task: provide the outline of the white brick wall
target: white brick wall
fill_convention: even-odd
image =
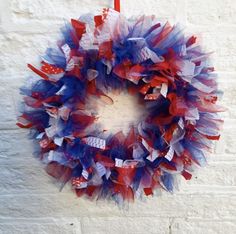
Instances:
[[[0,125],[0,233],[37,233],[116,234],[140,234],[147,233],[151,234],[164,233],[178,234],[189,233],[236,233],[236,97],[236,0],[121,0],[122,12],[128,16],[144,13],[157,15],[161,19],[168,19],[171,23],[180,22],[187,27],[185,32],[199,34],[206,50],[215,51],[213,62],[219,74],[219,81],[225,94],[222,102],[229,110],[222,115],[226,118],[221,140],[216,147],[214,153],[209,160],[209,165],[198,172],[189,183],[181,179],[178,192],[174,195],[163,193],[161,197],[150,198],[146,201],[131,204],[127,210],[121,210],[112,204],[100,202],[96,204],[85,199],[78,199],[70,190],[69,185],[60,193],[53,180],[44,172],[42,164],[32,156],[33,149],[26,135],[27,131],[18,129],[15,125],[17,103],[21,98],[18,93],[18,89],[24,82],[28,73],[25,63],[37,61],[37,56],[45,50],[49,43],[56,41],[58,31],[63,22],[63,18],[69,19],[90,11],[95,11],[107,6],[113,6],[112,0],[17,0],[0,0]]]

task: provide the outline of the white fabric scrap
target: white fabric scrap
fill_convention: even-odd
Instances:
[[[48,155],[48,159],[49,161],[53,161],[53,159],[54,151],[52,150],[50,150]]]
[[[136,53],[136,58],[135,62],[140,63],[149,59],[150,59],[155,63],[159,63],[164,61],[165,60],[161,57],[160,57],[153,51],[146,46],[144,47]]]
[[[87,170],[83,169],[82,174],[83,177],[87,180],[89,175]]]
[[[144,147],[145,147],[148,151],[150,147],[149,146],[147,142],[142,138],[142,143]]]
[[[151,162],[153,162],[157,159],[159,155],[157,151],[158,150],[153,150],[149,156],[146,158]]]
[[[115,158],[115,166],[118,167],[122,167],[123,165],[123,160],[121,159]]]
[[[65,137],[55,137],[54,139],[54,143],[59,146],[61,146],[63,142],[64,138]]]
[[[170,147],[166,155],[165,156],[166,159],[170,161],[171,161],[174,155],[174,151],[172,147],[170,145]]]
[[[71,50],[68,44],[64,44],[61,48],[65,56],[67,64],[66,69],[66,71],[70,71],[73,70],[73,69],[75,65],[75,61],[74,63],[73,57],[72,59],[70,55],[71,51]]]
[[[48,160],[51,161],[62,162],[63,161],[63,157],[65,155],[61,152],[58,152],[56,151],[50,150],[48,154]]]
[[[85,50],[98,50],[98,44],[97,46],[94,42],[95,40],[94,35],[94,31],[93,26],[88,26],[90,25],[86,24],[86,33],[83,34],[81,39],[80,42],[80,46]]]
[[[71,50],[68,44],[64,44],[61,48],[65,56],[67,62],[68,62],[70,58],[70,54]]]
[[[184,123],[183,118],[180,118],[178,122],[179,127],[182,129],[184,129]]]
[[[106,174],[106,168],[104,167],[105,166],[100,163],[98,161],[96,164],[96,168],[99,175],[101,177]]]
[[[192,62],[188,60],[179,60],[181,61],[176,61],[176,64],[180,71],[176,73],[182,78],[182,79],[188,82],[192,82],[191,81],[194,75],[195,67],[196,65]]]
[[[184,129],[176,128],[173,133],[172,140],[171,138],[170,144],[171,146],[178,142],[184,138],[185,133]]]
[[[90,146],[101,149],[105,149],[106,145],[106,141],[103,139],[96,137],[86,137],[88,138],[84,138],[84,139],[87,145],[88,144]]]
[[[61,79],[64,75],[66,73],[62,72],[58,74],[52,74],[48,75],[48,76],[50,80],[56,82]]]
[[[162,96],[166,98],[168,90],[168,87],[166,83],[162,83],[161,89],[160,92]]]
[[[51,138],[57,133],[57,129],[56,125],[52,125],[52,126],[45,129],[45,132],[48,137]]]
[[[108,169],[106,172],[106,178],[107,180],[110,176],[111,175],[111,171]]]
[[[77,188],[81,188],[79,189],[86,188],[88,186],[88,182],[78,182],[80,183],[75,183],[74,187]]]
[[[67,88],[66,85],[63,85],[56,93],[56,95],[63,95],[65,89]]]
[[[66,71],[70,71],[73,70],[74,66],[75,66],[75,62],[73,58],[69,60],[66,67]]]
[[[36,139],[42,139],[45,133],[46,132],[42,132],[36,136]]]

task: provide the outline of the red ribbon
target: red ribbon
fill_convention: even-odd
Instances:
[[[114,0],[114,9],[119,12],[120,12],[120,0]]]

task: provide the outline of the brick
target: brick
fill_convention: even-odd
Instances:
[[[0,74],[6,78],[13,77],[18,77],[20,73],[20,76],[25,78],[32,74],[27,67],[27,63],[30,63],[38,65],[39,61],[39,56],[44,54],[47,48],[51,45],[56,46],[56,41],[60,38],[60,34],[43,34],[29,35],[13,33],[9,33],[2,36],[0,44],[1,50],[1,54],[2,54],[0,62],[2,70]],[[13,53],[13,51],[17,51],[17,53]],[[20,82],[23,83],[23,81]]]
[[[171,233],[174,234],[203,234],[201,233],[213,234],[218,233],[216,234],[233,233],[233,229],[234,231],[236,227],[236,220],[234,219],[230,219],[225,221],[208,219],[210,220],[208,220],[180,219],[176,219],[171,226]]]
[[[211,1],[207,1],[201,0],[197,1],[193,0],[189,0],[188,2],[187,0],[187,19],[189,23],[196,25],[205,25],[226,24],[236,24],[236,21],[234,15],[236,9],[236,5],[234,0],[227,0],[223,2],[221,0]]]
[[[0,218],[5,216],[9,217],[22,218],[57,217],[85,217],[89,216],[98,217],[110,217],[119,216],[121,217],[127,214],[132,217],[163,217],[167,218],[176,217],[191,217],[214,218],[222,219],[229,217],[236,217],[236,212],[234,208],[236,204],[236,195],[232,194],[208,194],[199,196],[199,194],[179,194],[172,195],[163,193],[160,197],[149,198],[144,202],[137,200],[134,205],[130,204],[128,210],[120,209],[112,203],[101,201],[96,205],[92,202],[88,202],[88,200],[83,198],[76,198],[75,194],[62,191],[61,193],[55,194],[44,194],[40,195],[26,194],[10,195],[6,195],[0,196],[0,203],[1,209]]]
[[[225,161],[215,163],[213,158],[211,161],[207,166],[196,171],[193,175],[192,180],[186,182],[189,184],[194,185],[205,185],[209,187],[214,185],[221,186],[236,186],[236,174],[235,176],[236,164],[233,162],[223,162]]]
[[[0,233],[3,234],[38,234],[45,233],[68,234],[81,234],[82,232],[81,233],[80,223],[78,219],[55,219],[50,218],[46,219],[6,219],[0,220]]]
[[[127,1],[125,5],[122,4],[122,11],[126,16],[131,17],[144,14],[147,15],[156,15],[157,18],[162,21],[168,21],[172,23],[176,23],[176,21],[180,22],[184,25],[186,20],[185,17],[185,1],[181,0],[176,1],[172,0],[167,2],[168,1],[162,0],[149,0],[148,3],[144,1],[138,1],[137,4],[134,4],[133,1]],[[145,12],[143,12],[144,7],[145,8]]]
[[[19,159],[9,159],[7,163],[2,163],[0,166],[1,175],[0,188],[0,195],[7,194],[14,194],[23,193],[39,194],[39,193],[43,194],[47,193],[55,194],[59,193],[60,189],[60,185],[56,183],[56,181],[46,173],[44,169],[44,165],[38,161],[36,161],[37,159],[32,157],[28,159],[23,158]]]
[[[216,143],[215,152],[217,154],[234,154],[235,152],[234,142],[235,136],[235,128],[236,124],[234,119],[233,118],[234,111],[229,112],[232,109],[228,109],[228,113],[232,119],[226,119],[225,117],[224,122],[223,129],[221,132],[221,136],[220,140]]]
[[[34,150],[31,143],[28,138],[28,131],[20,129],[16,129],[18,130],[4,130],[0,131],[0,150],[1,148],[0,155],[1,155],[0,159],[1,163],[8,160],[13,157],[15,161],[18,157],[18,159],[22,157],[22,158],[26,159],[27,156],[32,158],[32,152],[33,154]]]
[[[87,1],[75,2],[77,1],[71,1],[67,4],[62,0],[53,0],[49,3],[45,0],[38,0],[34,1],[34,4],[31,4],[31,1],[27,0],[18,1],[16,0],[12,0],[10,6],[11,11],[15,20],[29,20],[33,21],[40,20],[58,20],[62,21],[63,19],[67,19],[71,17],[78,18],[80,14],[84,14],[88,12],[95,11],[104,7],[114,6],[106,2],[102,2],[98,0],[94,0],[89,2]],[[79,13],[77,12],[79,8]]]
[[[169,233],[169,220],[167,219],[162,218],[142,217],[121,217],[123,218],[117,217],[98,217],[100,218],[92,217],[84,217],[82,220],[82,229],[83,233],[90,234],[121,234],[119,233],[128,234],[141,234],[146,233],[153,234],[160,233],[165,234]]]
[[[0,104],[1,108],[0,115],[0,128],[2,129],[11,128],[15,128],[16,116],[16,106],[11,92],[9,91],[12,89],[7,90],[5,87],[7,86],[1,86],[0,89],[1,95]],[[9,124],[10,123],[14,126],[12,126]]]

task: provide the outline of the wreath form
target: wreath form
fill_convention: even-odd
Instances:
[[[118,12],[112,9],[104,9],[101,15],[94,16],[90,14],[84,15],[78,20],[73,19],[63,28],[62,32],[64,37],[58,42],[56,48],[48,48],[39,68],[29,64],[28,67],[37,75],[32,77],[28,85],[21,89],[24,99],[24,109],[22,114],[18,119],[17,125],[24,128],[31,128],[31,134],[37,141],[40,147],[38,154],[41,160],[47,164],[46,171],[61,182],[61,186],[70,181],[78,196],[85,195],[94,198],[111,198],[120,203],[125,200],[132,201],[135,197],[139,197],[151,195],[160,188],[173,192],[176,174],[180,174],[187,180],[191,179],[192,173],[198,165],[203,166],[206,162],[206,155],[212,150],[213,140],[218,140],[222,122],[217,113],[224,110],[215,103],[221,93],[218,91],[214,69],[208,65],[208,54],[204,53],[196,42],[196,36],[185,37],[178,25],[173,27],[168,23],[161,23],[153,16],[143,16],[135,20],[128,20]],[[140,98],[148,111],[147,117],[136,126],[130,127],[129,133],[125,136],[122,132],[112,135],[107,135],[100,128],[94,127],[97,120],[96,115],[88,114],[86,107],[86,100],[92,97],[99,99],[108,104],[112,104],[112,99],[107,95],[107,91],[120,93],[124,90]]]

